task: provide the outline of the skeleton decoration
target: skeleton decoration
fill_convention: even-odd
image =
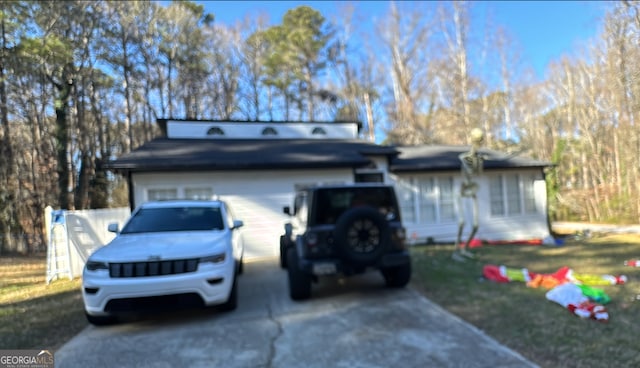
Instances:
[[[482,173],[483,167],[484,156],[478,152],[479,149],[484,140],[484,134],[481,129],[475,128],[470,132],[471,146],[469,151],[459,155],[463,180],[461,184],[459,195],[457,196],[458,230],[453,257],[455,259],[460,259],[460,256],[473,257],[473,253],[469,252],[469,246],[475,235],[478,229],[478,202],[477,197],[478,183],[474,181],[474,178]],[[472,217],[473,220],[471,232],[463,246],[461,246],[461,240],[462,234],[465,224],[465,217],[463,202],[464,197],[472,199],[473,210]]]

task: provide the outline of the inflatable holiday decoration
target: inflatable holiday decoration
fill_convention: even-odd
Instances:
[[[533,273],[526,268],[512,268],[502,265],[494,265],[488,264],[483,267],[483,275],[486,279],[500,283],[515,282],[525,282],[528,287],[541,287],[549,290],[546,294],[546,298],[566,308],[575,315],[600,321],[608,321],[609,317],[607,310],[602,304],[607,304],[612,299],[602,290],[593,286],[619,285],[627,283],[627,277],[623,275],[616,276],[610,275],[580,274],[565,266],[550,274]],[[625,264],[632,262],[628,260]]]
[[[585,296],[579,286],[571,283],[567,283],[556,287],[547,292],[545,296],[549,300],[561,305],[574,314],[582,318],[589,318],[600,321],[606,322],[610,318],[604,306],[591,302],[588,297]]]
[[[640,267],[640,259],[634,259],[630,260],[624,261],[624,265],[632,267]]]

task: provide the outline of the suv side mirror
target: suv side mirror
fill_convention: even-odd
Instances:
[[[289,206],[285,206],[284,208],[283,206],[283,213],[288,214],[286,215],[292,216],[291,210]]]
[[[239,220],[234,220],[233,225],[233,229],[237,229],[243,226],[244,226],[244,225],[243,221]]]
[[[119,232],[119,228],[118,223],[109,223],[107,229],[108,231],[113,233],[117,233]]]

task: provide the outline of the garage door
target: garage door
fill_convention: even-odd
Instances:
[[[275,257],[279,255],[279,238],[284,232],[284,224],[289,218],[282,213],[282,207],[289,204],[293,195],[287,194],[277,194],[269,193],[260,195],[245,193],[236,193],[236,194],[222,196],[232,208],[236,217],[244,222],[243,236],[245,245],[245,259],[251,259],[269,257]]]
[[[343,183],[352,180],[353,172],[348,168],[338,170],[294,171],[287,171],[228,173],[217,175],[213,183],[214,191],[231,206],[237,218],[242,220],[245,225],[243,231],[245,243],[245,258],[279,257],[279,240],[284,231],[284,224],[291,219],[281,211],[284,206],[292,206],[296,186],[316,184]]]

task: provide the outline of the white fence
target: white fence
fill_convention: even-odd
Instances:
[[[45,210],[45,220],[48,244],[47,259],[47,283],[64,275],[70,279],[81,276],[84,264],[93,251],[111,241],[115,235],[107,231],[108,223],[117,222],[123,224],[130,214],[130,208],[124,208],[85,210],[72,211],[60,210],[54,210],[49,206]]]

